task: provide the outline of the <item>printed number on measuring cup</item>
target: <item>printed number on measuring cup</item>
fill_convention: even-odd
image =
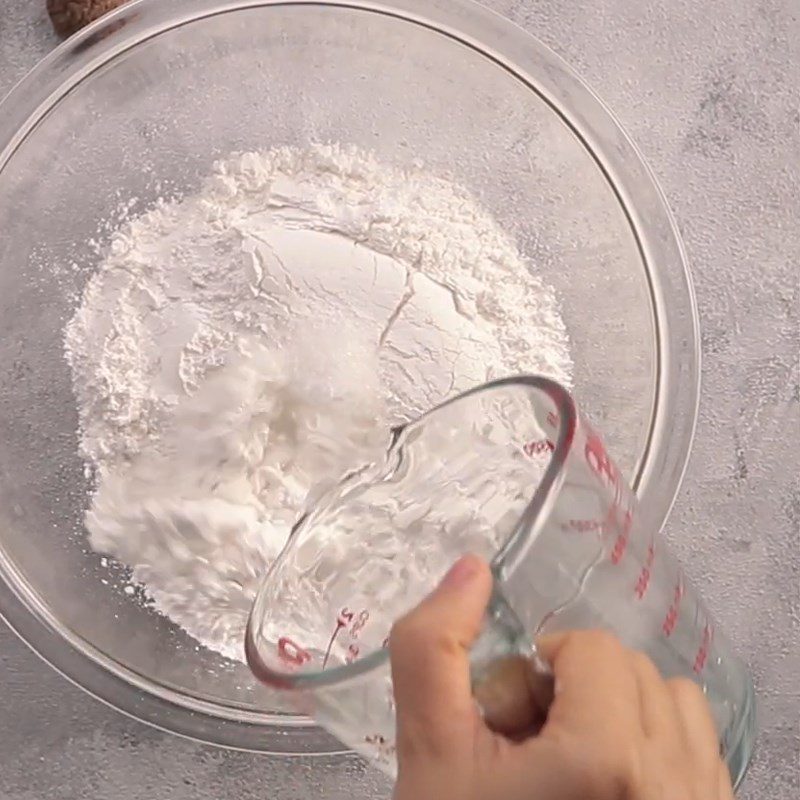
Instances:
[[[346,664],[352,664],[360,656],[360,647],[356,642],[371,617],[367,609],[356,612],[347,607],[343,607],[337,616],[334,629],[332,633],[323,663],[323,669],[326,667],[338,638],[343,631],[348,634],[351,641],[347,648],[344,658]]]
[[[352,644],[348,647],[348,651],[345,657],[345,664],[352,664],[357,660],[360,653],[360,649],[358,645]]]
[[[523,451],[528,457],[548,452],[553,452],[555,449],[555,445],[550,439],[544,439],[527,442],[523,447]]]
[[[357,638],[366,625],[369,620],[369,611],[365,609],[358,614],[344,606],[337,617],[336,630],[337,633],[344,628],[350,626],[350,633],[353,638]]]
[[[288,637],[281,637],[278,641],[277,649],[279,658],[287,665],[295,667],[299,667],[310,661],[311,657],[310,653]]]
[[[368,622],[370,616],[368,610],[362,610],[358,616],[351,629],[351,634],[353,638],[357,638]]]

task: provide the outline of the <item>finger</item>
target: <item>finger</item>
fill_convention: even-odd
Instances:
[[[670,744],[672,750],[682,751],[685,745],[685,740],[682,720],[679,716],[673,697],[665,681],[652,661],[643,653],[633,652],[632,662],[637,681],[642,719],[642,725],[645,733],[649,738],[658,740],[663,744]]]
[[[431,595],[393,627],[389,643],[398,725],[398,747],[402,749],[403,744],[440,749],[454,733],[463,731],[466,722],[477,717],[477,710],[471,692],[469,650],[479,633],[492,590],[492,576],[486,561],[469,554],[458,561]]]
[[[599,631],[577,631],[542,638],[537,643],[538,652],[551,665],[555,678],[555,695],[543,733],[553,726],[569,730],[589,730],[599,726],[626,734],[640,734],[642,730],[639,692],[631,654],[611,633]]]
[[[719,800],[734,800],[734,793],[729,769],[726,763],[720,759],[718,776]]]
[[[667,686],[673,698],[683,730],[683,734],[687,744],[687,751],[695,763],[712,771],[715,776],[720,758],[720,745],[715,723],[712,716],[710,707],[702,690],[697,684],[687,678],[669,680]]]
[[[594,770],[580,754],[576,756],[563,741],[534,738],[510,752],[501,769],[492,770],[487,777],[491,784],[486,787],[485,796],[493,798],[529,798],[537,800],[586,800],[590,798],[616,798],[626,796],[615,782],[611,772]]]

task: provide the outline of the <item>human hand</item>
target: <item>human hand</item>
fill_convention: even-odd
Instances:
[[[488,565],[473,555],[459,560],[432,595],[395,625],[389,641],[397,712],[397,748],[399,772],[394,800],[733,800],[728,770],[720,758],[716,731],[703,692],[689,679],[664,681],[648,657],[625,648],[612,634],[596,631],[573,632],[545,638],[538,643],[539,654],[553,667],[556,694],[549,710],[542,708],[523,671],[505,673],[505,686],[485,689],[482,714],[472,694],[468,651],[480,631],[493,583]],[[517,736],[499,735],[495,719],[507,733],[516,715]]]

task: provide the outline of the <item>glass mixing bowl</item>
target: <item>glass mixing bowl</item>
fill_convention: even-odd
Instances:
[[[653,525],[661,526],[675,496],[688,455],[696,415],[699,367],[696,308],[678,235],[659,189],[635,148],[601,103],[552,52],[510,23],[472,3],[437,0],[302,2],[298,0],[140,0],[103,19],[54,51],[4,101],[0,107],[0,605],[7,622],[49,663],[90,692],[121,710],[165,729],[223,745],[276,752],[332,752],[342,746],[303,718],[286,713],[245,668],[204,650],[164,618],[126,597],[88,546],[81,526],[90,486],[77,453],[76,410],[62,348],[62,330],[87,279],[98,256],[90,240],[109,237],[98,229],[121,203],[135,197],[134,211],[148,207],[163,191],[194,191],[215,158],[236,150],[333,140],[373,149],[382,160],[402,165],[418,159],[471,190],[515,239],[534,268],[559,294],[575,361],[575,393],[607,438],[609,447],[628,474]]]

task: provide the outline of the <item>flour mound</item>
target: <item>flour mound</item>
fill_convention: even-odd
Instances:
[[[240,154],[220,162],[197,195],[157,203],[150,211],[122,225],[114,235],[64,334],[80,414],[80,448],[98,483],[85,520],[93,549],[124,561],[157,608],[205,646],[240,660],[243,631],[258,581],[281,548],[294,522],[312,500],[351,468],[373,458],[386,444],[388,430],[460,391],[501,375],[537,371],[569,384],[572,370],[568,341],[553,292],[534,275],[509,238],[466,191],[421,169],[394,168],[355,148],[333,145]]]

